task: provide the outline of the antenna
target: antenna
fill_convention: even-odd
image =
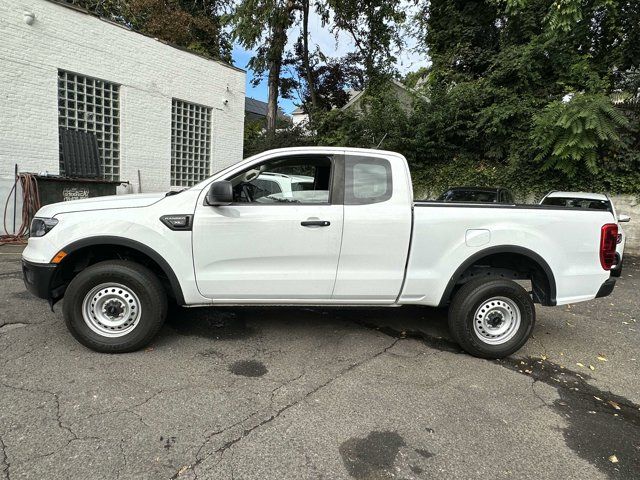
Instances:
[[[378,144],[374,149],[379,149],[385,139],[388,134],[388,132],[384,134],[382,138]]]

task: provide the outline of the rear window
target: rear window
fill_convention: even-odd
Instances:
[[[381,158],[357,156],[347,156],[345,163],[345,204],[367,204],[383,202],[391,198],[392,192],[392,176],[391,167],[389,161]]]

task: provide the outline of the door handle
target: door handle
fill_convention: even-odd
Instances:
[[[306,220],[308,221],[303,221],[302,220],[301,225],[305,227],[325,227],[330,226],[330,222],[329,221],[317,220]]]

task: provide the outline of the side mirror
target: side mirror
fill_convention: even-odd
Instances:
[[[619,214],[618,217],[618,222],[621,223],[625,223],[630,222],[631,218],[630,216],[623,214]]]
[[[233,188],[230,181],[223,180],[219,181],[213,182],[210,187],[205,199],[207,205],[214,206],[223,206],[231,204],[233,201]]]

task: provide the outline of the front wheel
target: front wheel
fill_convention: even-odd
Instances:
[[[502,279],[476,279],[464,284],[455,295],[449,309],[448,321],[450,332],[454,338],[467,353],[482,358],[502,358],[519,350],[526,342],[532,332],[535,321],[535,308],[531,297],[523,287],[513,281]]]
[[[165,290],[154,273],[142,265],[129,261],[114,260],[97,263],[80,272],[67,287],[63,307],[63,312],[67,328],[78,341],[92,350],[109,353],[121,353],[135,351],[147,345],[155,336],[165,320],[167,312],[167,299]]]

